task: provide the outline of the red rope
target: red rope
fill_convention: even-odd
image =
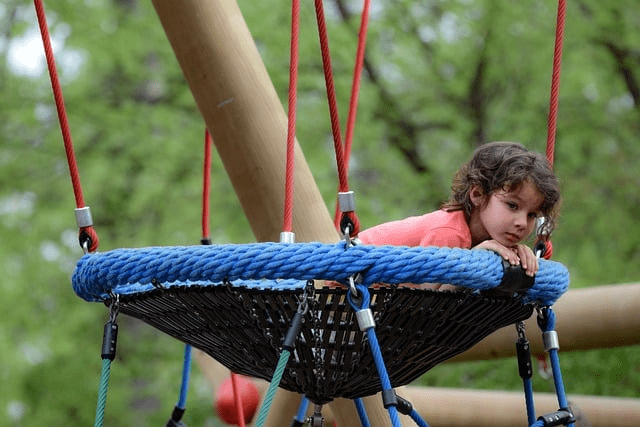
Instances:
[[[331,123],[339,182],[338,189],[339,192],[345,192],[349,191],[348,177],[348,159],[345,158],[345,150],[342,142],[335,88],[330,55],[326,23],[322,0],[315,0],[315,4],[316,14],[323,66]],[[356,235],[359,230],[359,222],[354,212],[343,213],[343,215],[348,215],[354,225],[349,234]],[[336,202],[334,221],[335,228],[340,230],[340,224],[342,217],[339,207],[338,202]]]
[[[556,35],[554,51],[550,101],[548,124],[548,128],[546,154],[548,161],[552,168],[554,164],[555,138],[556,138],[560,80],[563,40],[566,11],[566,0],[559,0],[558,5],[556,29]]]
[[[566,0],[559,0],[557,13],[556,30],[552,71],[551,86],[549,106],[548,127],[546,151],[547,160],[552,170],[554,166],[555,139],[556,139],[560,81],[563,43],[566,12]],[[553,252],[553,245],[548,234],[543,236],[538,236],[536,245],[543,242],[545,247],[543,255],[544,259],[550,259]]]
[[[242,394],[240,388],[238,380],[238,375],[232,372],[231,373],[231,379],[234,397],[235,404],[237,413],[237,426],[241,427],[245,427],[245,417],[243,403]]]
[[[205,128],[204,149],[203,176],[202,205],[202,244],[211,244],[210,235],[209,217],[210,215],[210,178],[212,142],[212,138],[209,130]],[[237,425],[240,427],[245,427],[245,418],[243,401],[237,374],[232,372],[230,374],[233,392],[236,412],[237,412]]]
[[[296,118],[297,82],[298,66],[299,34],[299,0],[292,0],[291,44],[290,49],[290,73],[289,86],[288,109],[288,126],[286,156],[285,187],[284,213],[283,224],[283,232],[292,232],[293,202],[295,138]]]
[[[354,130],[356,120],[357,106],[363,65],[368,27],[370,4],[370,0],[365,0],[362,12],[358,46],[356,56],[352,85],[352,91],[350,101],[347,124],[345,138],[345,160],[348,165],[351,150]]]
[[[209,225],[210,205],[210,179],[211,157],[211,152],[212,138],[207,128],[205,131],[204,148],[203,182],[202,201],[202,243],[210,242],[210,229]]]
[[[357,109],[366,42],[368,26],[370,5],[370,0],[365,0],[363,7],[359,32],[358,44],[354,69],[349,107],[345,137],[344,149],[340,143],[340,149],[336,148],[336,154],[340,183],[339,191],[343,192],[348,191],[348,167],[350,156],[356,119]],[[351,235],[354,236],[359,232],[360,226],[358,219],[354,212],[344,213],[350,218],[354,225]],[[340,229],[341,218],[339,204],[336,202],[334,218],[335,228]]]
[[[323,65],[330,115],[334,146],[338,171],[339,185],[339,191],[344,192],[348,191],[347,165],[344,158],[344,149],[342,144],[338,110],[331,62],[329,50],[329,44],[322,0],[315,0],[316,15],[318,27]]]
[[[55,102],[62,135],[71,179],[77,208],[79,209],[85,207],[77,164],[74,152],[73,144],[60,83],[56,67],[50,36],[43,4],[41,0],[34,0],[34,4],[42,39]],[[80,233],[90,240],[88,251],[92,252],[96,251],[99,243],[97,234],[92,226],[80,228]]]

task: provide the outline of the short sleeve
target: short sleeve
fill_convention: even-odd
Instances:
[[[455,248],[466,248],[470,247],[469,239],[467,235],[459,230],[447,227],[435,229],[428,234],[426,234],[420,242],[420,246],[431,246]]]

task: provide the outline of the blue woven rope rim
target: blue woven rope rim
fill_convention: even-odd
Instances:
[[[346,283],[353,274],[361,273],[364,285],[369,286],[375,283],[399,284],[404,283],[445,283],[480,290],[488,290],[499,285],[504,274],[501,257],[491,251],[450,248],[424,247],[377,246],[360,245],[345,248],[345,243],[328,244],[314,243],[266,243],[123,249],[85,255],[78,262],[72,277],[72,285],[77,295],[88,301],[104,301],[112,294],[129,295],[154,289],[159,283],[164,287],[198,285],[217,286],[228,281],[240,286],[273,290],[302,288],[306,280],[325,280]],[[552,305],[569,287],[569,273],[563,265],[552,261],[540,260],[540,268],[533,285],[523,299],[524,303],[537,301],[544,305]]]

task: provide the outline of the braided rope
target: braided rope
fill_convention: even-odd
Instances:
[[[96,416],[94,424],[94,427],[102,427],[104,422],[105,410],[109,384],[111,360],[105,357],[102,361],[102,367],[99,388],[98,400],[96,412]]]
[[[257,419],[255,423],[256,427],[262,427],[264,424],[269,413],[269,410],[276,393],[291,353],[289,352],[291,351],[284,349],[281,354],[268,389],[266,394]]]
[[[182,247],[155,247],[136,249],[120,249],[83,256],[78,262],[72,278],[72,285],[78,295],[88,301],[104,301],[111,294],[131,294],[150,290],[159,284],[165,287],[244,280],[243,286],[271,290],[303,288],[304,283],[291,284],[290,278],[299,281],[314,280],[330,280],[346,283],[353,274],[362,273],[362,284],[369,286],[375,283],[399,284],[404,283],[446,283],[481,290],[491,289],[499,285],[503,275],[502,259],[491,251],[450,248],[381,246],[358,245],[345,250],[344,242],[331,245],[313,242],[293,244],[265,243],[230,245],[205,245]],[[566,268],[557,262],[540,260],[540,267],[533,286],[526,295],[525,302],[538,301],[546,305],[552,305],[568,288],[569,274]]]

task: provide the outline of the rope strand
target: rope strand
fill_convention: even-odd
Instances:
[[[34,5],[40,30],[42,40],[55,103],[65,149],[70,176],[72,183],[76,206],[77,210],[85,207],[78,168],[62,91],[55,62],[46,16],[42,0],[34,0]],[[97,250],[99,243],[97,234],[92,226],[80,227],[80,235],[81,247],[85,242],[89,243],[87,249],[90,253]]]
[[[558,5],[556,29],[556,35],[554,51],[550,101],[548,124],[547,144],[546,153],[547,159],[552,169],[554,165],[555,137],[556,139],[560,79],[562,54],[566,9],[566,0],[559,0]]]
[[[211,151],[212,139],[209,131],[205,128],[204,153],[203,176],[202,205],[202,239],[201,241],[203,244],[210,243],[210,229],[209,225],[210,205],[210,179],[211,157]]]
[[[292,0],[291,40],[290,51],[290,72],[288,102],[288,119],[285,180],[285,200],[284,205],[283,232],[292,232],[293,203],[294,175],[295,143],[296,115],[297,86],[298,66],[299,34],[299,0]]]
[[[320,42],[327,95],[329,106],[330,117],[338,172],[339,186],[339,191],[343,192],[348,190],[347,170],[344,155],[344,150],[341,137],[341,133],[332,68],[329,48],[329,44],[322,0],[315,0],[316,17]]]

